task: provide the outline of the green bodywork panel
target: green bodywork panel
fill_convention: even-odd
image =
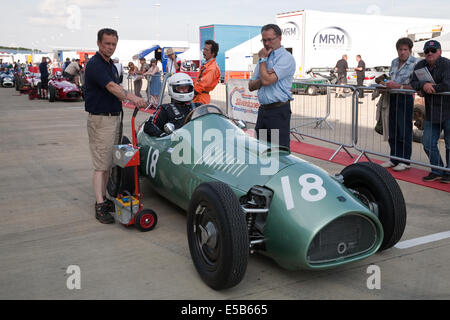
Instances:
[[[314,269],[331,267],[361,259],[371,255],[377,251],[383,239],[382,227],[377,217],[337,180],[322,169],[285,151],[274,148],[270,150],[268,145],[249,136],[226,117],[216,114],[208,114],[187,123],[184,127],[165,137],[151,137],[144,133],[142,129],[138,131],[138,145],[140,149],[140,173],[147,176],[154,190],[186,211],[193,192],[199,184],[209,181],[222,181],[230,186],[238,198],[244,195],[255,185],[267,187],[274,192],[264,230],[266,254],[286,269]],[[337,218],[352,213],[363,215],[372,221],[376,229],[376,243],[369,251],[355,257],[317,266],[309,265],[307,261],[307,250],[315,235],[325,226]]]

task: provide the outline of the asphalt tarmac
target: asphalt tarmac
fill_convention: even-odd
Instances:
[[[155,194],[144,179],[142,184],[144,205],[155,210],[159,219],[155,230],[146,233],[118,224],[102,225],[95,218],[91,160],[89,152],[86,125],[86,115],[83,102],[50,102],[43,100],[30,100],[13,89],[0,88],[0,295],[0,299],[161,299],[173,300],[208,299],[271,300],[332,299],[450,299],[450,194],[405,182],[399,181],[406,202],[408,215],[406,230],[401,240],[404,245],[381,252],[365,260],[327,271],[286,271],[268,258],[257,254],[250,256],[246,274],[239,286],[223,291],[214,291],[204,284],[195,269],[190,256],[186,233],[186,215],[181,209]],[[340,172],[344,167],[326,161],[303,157],[332,173]],[[125,109],[125,134],[130,135],[131,110]],[[149,114],[139,113],[137,123],[144,121]]]

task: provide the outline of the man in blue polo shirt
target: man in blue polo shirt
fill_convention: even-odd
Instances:
[[[255,128],[258,139],[263,138],[265,134],[263,130],[267,130],[267,142],[273,142],[271,138],[278,130],[279,136],[279,145],[290,148],[290,125],[291,113],[290,102],[293,98],[291,92],[292,83],[296,65],[293,57],[281,44],[282,33],[280,28],[274,24],[269,24],[262,27],[261,31],[263,47],[258,54],[260,58],[249,83],[249,91],[258,90],[258,98],[260,105],[258,112],[257,122]]]
[[[145,100],[127,92],[119,83],[119,74],[111,58],[116,48],[118,40],[118,35],[116,31],[111,29],[101,29],[98,33],[97,43],[99,50],[89,61],[86,67],[85,76],[85,110],[89,113],[87,123],[90,149],[94,167],[93,184],[96,201],[95,208],[96,218],[102,223],[114,223],[114,219],[110,213],[114,211],[114,205],[112,201],[106,199],[106,187],[110,169],[112,165],[112,159],[113,145],[119,143],[120,125],[120,115],[122,111],[122,105],[121,101],[128,100],[138,107],[146,107]]]

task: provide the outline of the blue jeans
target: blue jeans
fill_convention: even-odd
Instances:
[[[444,130],[445,149],[446,163],[446,168],[450,168],[449,161],[450,163],[450,119],[439,123],[433,123],[429,121],[424,121],[424,131],[422,139],[422,144],[431,164],[437,166],[444,167],[444,165],[438,149],[437,144],[441,134],[442,130]],[[441,176],[445,174],[450,174],[449,172],[445,172],[442,170],[432,168],[432,173],[436,174]]]
[[[389,121],[389,137],[388,141],[390,146],[390,155],[393,156],[406,159],[411,159],[412,147],[412,134],[413,110],[414,100],[412,95],[398,94],[390,94]],[[390,161],[396,165],[401,162],[408,164],[410,163],[407,161],[401,161],[394,159]]]

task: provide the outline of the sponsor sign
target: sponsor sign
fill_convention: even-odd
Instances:
[[[334,26],[330,26],[322,29],[314,36],[313,42],[313,46],[315,50],[332,50],[339,49],[337,50],[347,51],[351,49],[351,40],[350,36],[347,31],[339,27]]]
[[[300,29],[296,23],[291,21],[286,23],[281,26],[282,36],[283,40],[298,40],[300,37]]]
[[[250,123],[256,123],[259,105],[260,105],[258,100],[257,91],[250,92],[248,89],[248,80],[238,79],[230,79],[227,83],[228,101],[227,110],[229,118],[243,120]]]

